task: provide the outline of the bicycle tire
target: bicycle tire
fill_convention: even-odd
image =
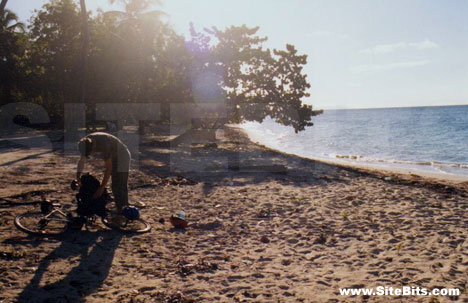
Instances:
[[[68,221],[64,219],[65,220],[50,220],[44,219],[44,214],[40,212],[26,212],[15,217],[14,224],[18,229],[28,234],[39,236],[56,236],[60,235],[65,232],[68,228]],[[45,220],[41,225],[41,220]]]
[[[105,217],[102,217],[102,223],[106,226],[112,229],[117,230],[124,233],[145,233],[150,231],[151,229],[151,225],[147,222],[144,220],[140,218],[135,220],[126,220],[126,224],[120,225],[115,224],[108,220],[109,216]]]

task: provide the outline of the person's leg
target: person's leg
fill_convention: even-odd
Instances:
[[[130,167],[130,160],[131,158],[130,153],[126,147],[123,147],[118,149],[118,157],[113,160],[112,188],[116,204],[117,212],[121,213],[124,207],[128,206],[128,178]]]
[[[118,213],[121,213],[124,207],[128,206],[128,172],[119,172],[112,174],[112,190],[114,197],[117,210]]]

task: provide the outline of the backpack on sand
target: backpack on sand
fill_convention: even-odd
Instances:
[[[111,200],[109,194],[106,189],[100,197],[96,199],[92,199],[92,197],[99,188],[101,183],[93,176],[88,173],[81,176],[81,186],[77,195],[76,193],[76,198],[78,205],[77,211],[78,215],[86,217],[90,217],[96,215],[103,217],[106,215],[106,204]]]

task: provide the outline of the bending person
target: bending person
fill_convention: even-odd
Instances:
[[[128,178],[131,156],[127,146],[121,140],[114,136],[103,132],[97,132],[87,135],[78,142],[78,149],[81,155],[80,159],[77,166],[77,173],[76,177],[79,183],[86,161],[91,154],[100,153],[105,163],[104,175],[99,188],[94,195],[93,199],[99,198],[103,193],[111,176],[112,178],[112,183],[111,187],[116,206],[117,213],[121,214],[123,209],[128,205]]]

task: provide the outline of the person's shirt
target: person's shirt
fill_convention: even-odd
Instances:
[[[86,137],[90,138],[93,142],[93,153],[97,152],[98,153],[102,154],[102,158],[105,160],[111,158],[114,164],[117,162],[129,162],[130,154],[126,145],[118,138],[110,134],[102,132],[96,132],[90,134]]]

